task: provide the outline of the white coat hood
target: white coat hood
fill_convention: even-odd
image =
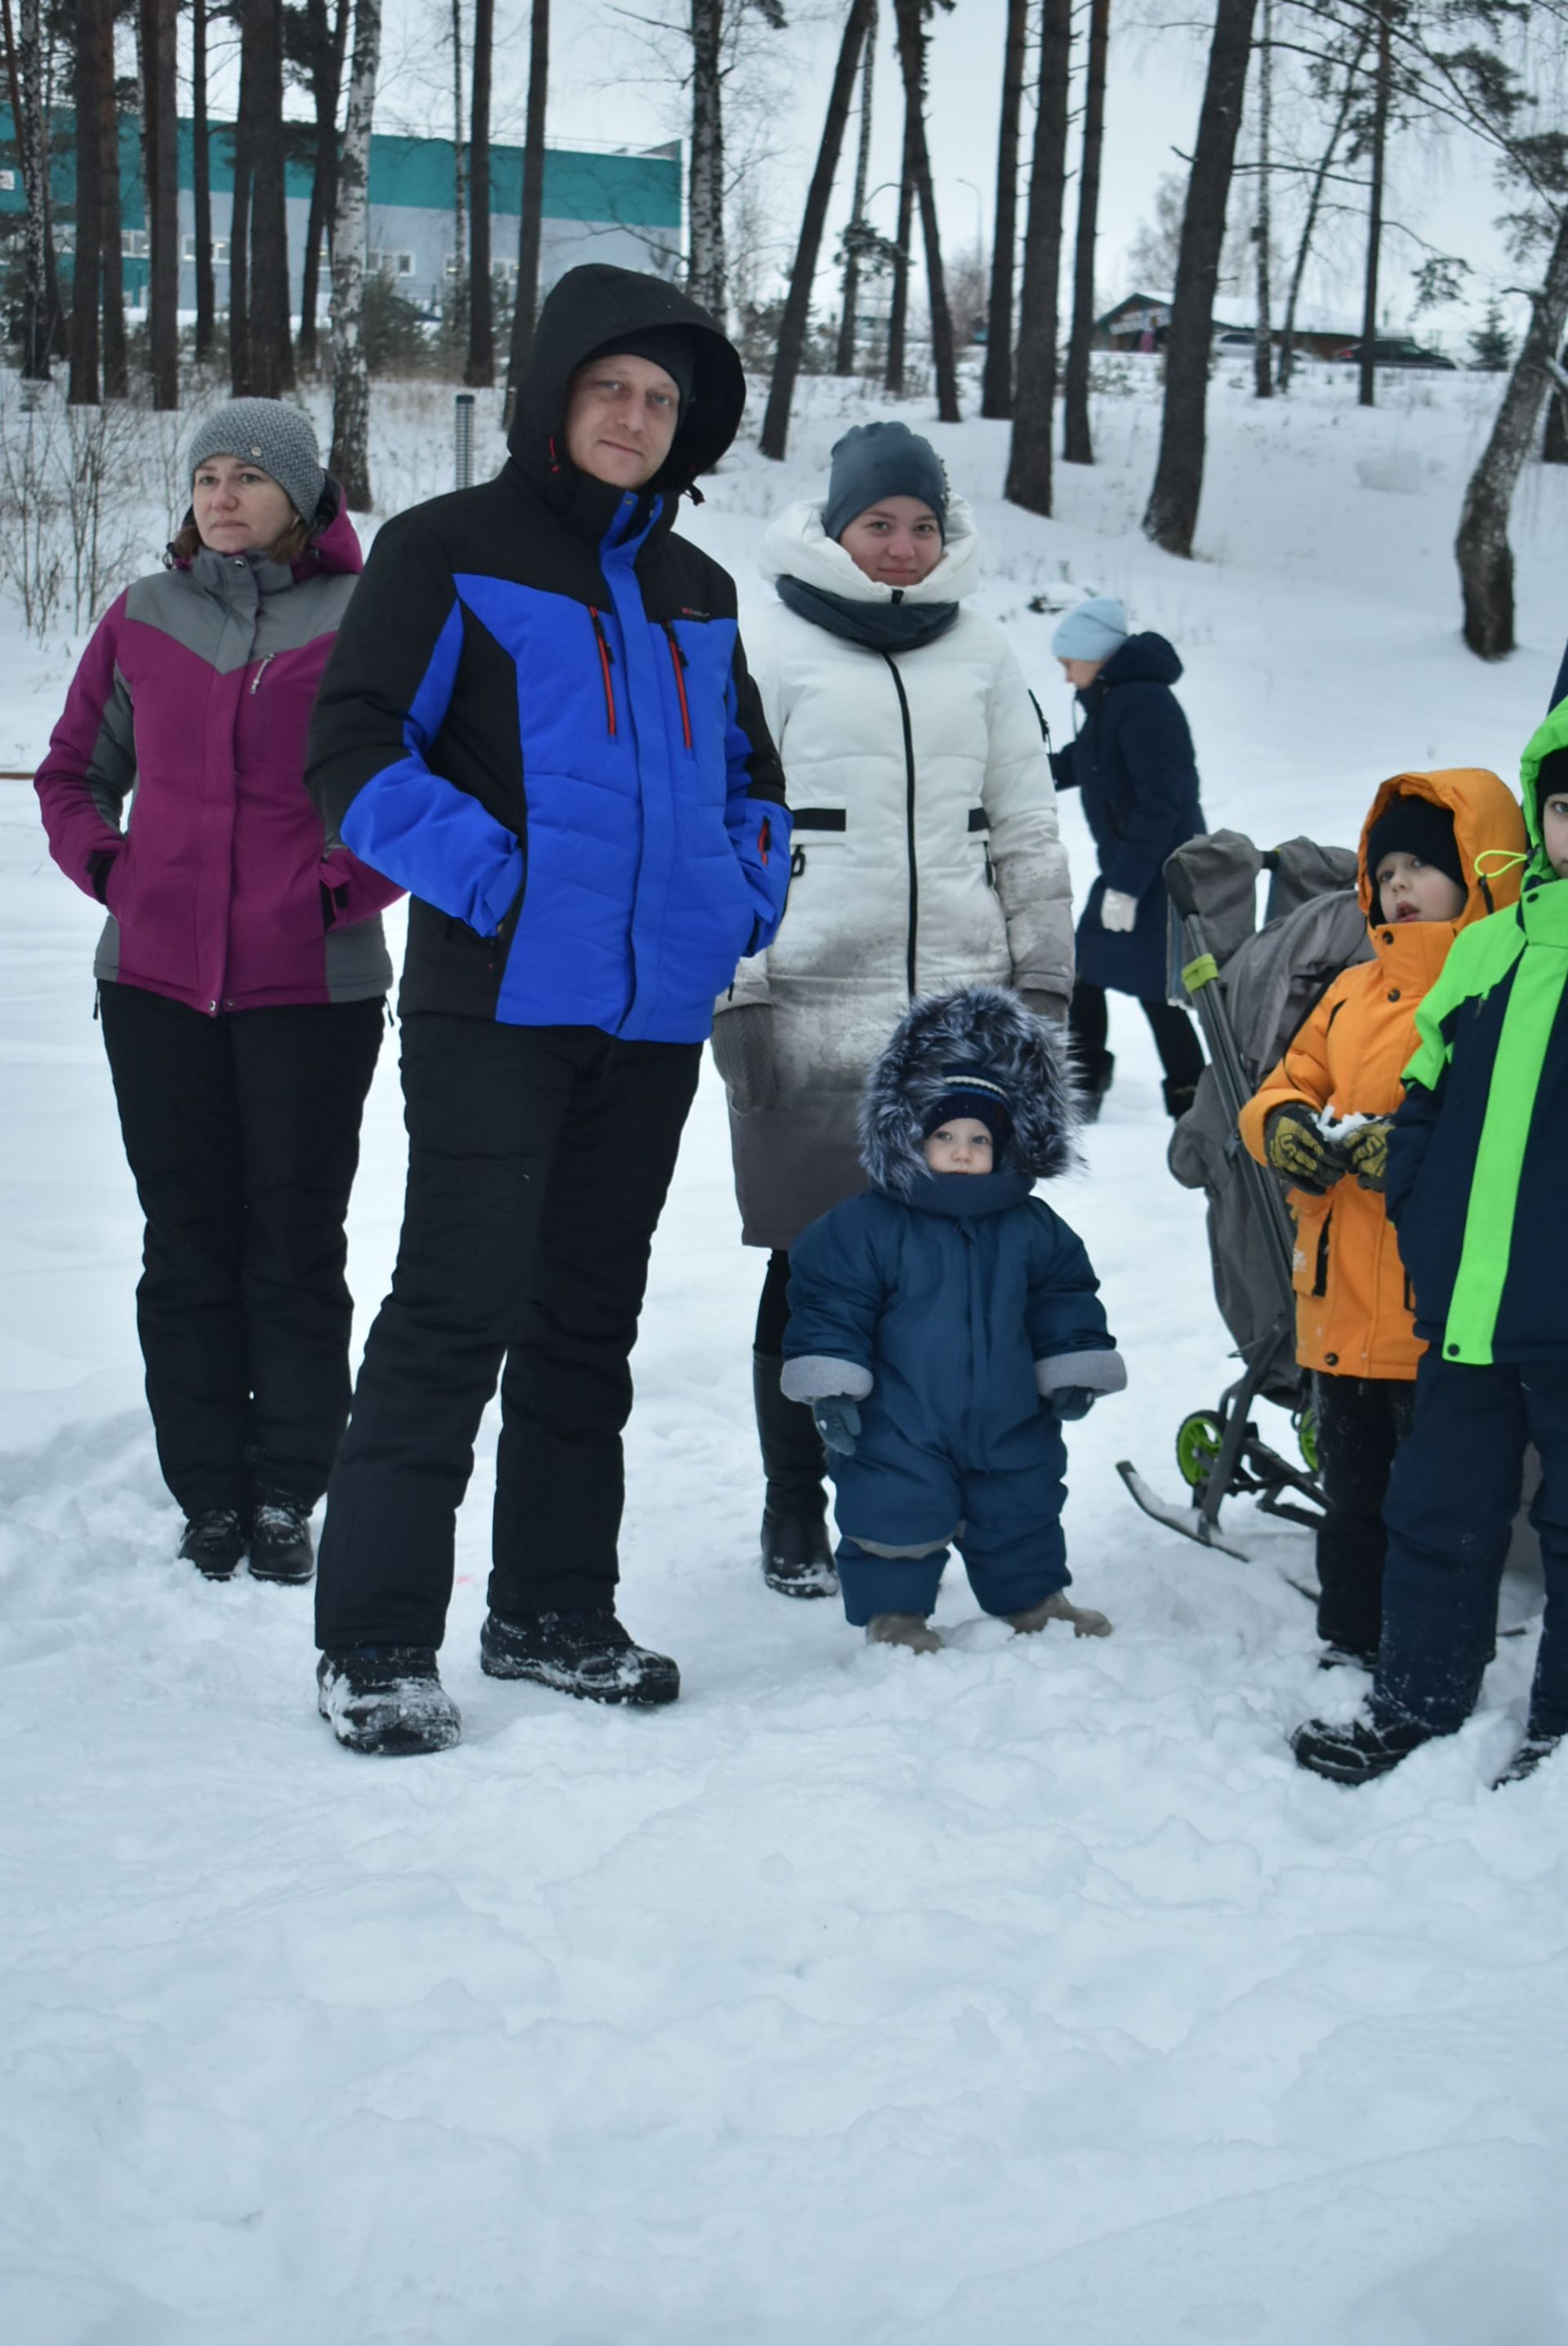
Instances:
[[[790,506],[768,527],[759,566],[770,581],[788,575],[816,589],[868,605],[891,605],[896,597],[905,605],[926,606],[960,601],[979,584],[979,541],[969,505],[955,495],[949,500],[942,555],[930,574],[915,586],[899,590],[867,577],[842,546],[824,533],[822,503],[799,502]]]

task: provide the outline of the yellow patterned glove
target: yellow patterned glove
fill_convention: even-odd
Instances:
[[[1265,1153],[1269,1166],[1285,1176],[1294,1187],[1310,1195],[1325,1195],[1347,1172],[1347,1158],[1338,1144],[1329,1141],[1319,1129],[1314,1112],[1302,1102],[1288,1102],[1271,1113],[1265,1127]]]
[[[1346,1157],[1360,1188],[1380,1193],[1386,1186],[1389,1142],[1392,1127],[1391,1118],[1381,1117],[1369,1121],[1348,1136],[1343,1145]]]

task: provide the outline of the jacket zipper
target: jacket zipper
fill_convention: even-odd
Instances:
[[[600,613],[596,607],[589,606],[589,614],[600,658],[606,712],[607,729],[611,739],[617,735],[617,721],[612,676],[612,655]]]
[[[672,624],[667,620],[662,623],[669,647],[681,716],[684,746],[688,751],[694,746],[687,698],[683,674],[687,663],[677,639]]]
[[[270,654],[264,657],[259,665],[249,688],[249,694],[252,698],[257,694],[266,668],[276,656]]]
[[[912,1000],[917,993],[917,959],[919,904],[919,883],[916,853],[916,771],[910,708],[899,668],[893,658],[884,651],[882,655],[891,674],[900,706],[906,766],[906,842],[908,870],[908,922],[906,949],[906,973],[908,991]]]

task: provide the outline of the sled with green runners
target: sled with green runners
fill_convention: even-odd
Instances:
[[[1329,983],[1347,966],[1370,955],[1365,918],[1357,897],[1355,852],[1299,838],[1263,851],[1239,832],[1222,831],[1191,840],[1168,860],[1164,872],[1171,910],[1171,996],[1191,1005],[1199,1024],[1207,1059],[1192,1107],[1176,1124],[1167,1159],[1176,1180],[1207,1192],[1209,1249],[1217,1300],[1242,1368],[1212,1405],[1189,1411],[1175,1432],[1175,1461],[1185,1494],[1166,1501],[1129,1460],[1117,1466],[1128,1492],[1146,1515],[1187,1537],[1245,1560],[1248,1552],[1221,1520],[1229,1498],[1253,1497],[1262,1512],[1315,1530],[1322,1514],[1308,1375],[1296,1362],[1293,1225],[1282,1180],[1254,1159],[1239,1142],[1237,1117]],[[1298,1457],[1290,1458],[1261,1434],[1254,1412],[1261,1399],[1288,1411]],[[1258,884],[1268,876],[1262,924],[1257,923]]]

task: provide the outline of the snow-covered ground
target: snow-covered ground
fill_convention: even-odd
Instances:
[[[1168,1178],[1152,1050],[1135,1013],[1116,1019],[1119,1081],[1062,1206],[1089,1243],[1134,1383],[1071,1433],[1070,1550],[1081,1593],[1116,1619],[1111,1641],[1013,1640],[951,1581],[940,1657],[869,1650],[832,1608],[769,1596],[751,1563],[758,1504],[747,1359],[760,1260],[738,1249],[719,1088],[707,1074],[662,1234],[636,1362],[623,1608],[636,1632],[680,1658],[686,1691],[670,1714],[627,1717],[484,1679],[476,1667],[489,1505],[485,1459],[460,1528],[460,1580],[444,1659],[467,1739],[439,1760],[374,1766],[338,1750],[314,1713],[310,1596],[179,1568],[141,1402],[131,1308],[138,1227],[91,1007],[92,909],[52,870],[25,785],[0,785],[0,1214],[5,1810],[0,2328],[18,2346],[1542,2346],[1568,2335],[1568,1771],[1487,1790],[1518,1731],[1532,1641],[1505,1641],[1472,1726],[1359,1795],[1297,1772],[1283,1736],[1309,1708],[1349,1708],[1358,1690],[1316,1672],[1310,1612],[1282,1576],[1310,1563],[1305,1534],[1235,1516],[1255,1560],[1204,1554],[1141,1517],[1114,1473],[1127,1454],[1168,1487],[1173,1428],[1226,1380],[1197,1199]],[[1370,415],[1326,374],[1265,411],[1229,368],[1217,383],[1199,562],[1170,562],[1136,534],[1158,427],[1149,373],[1129,362],[1097,409],[1104,464],[1061,474],[1058,523],[1003,507],[1003,428],[932,429],[991,547],[984,607],[1004,620],[1054,724],[1069,716],[1035,598],[1071,581],[1117,593],[1180,647],[1212,822],[1349,839],[1378,779],[1405,763],[1487,763],[1506,773],[1543,707],[1567,623],[1568,475],[1532,471],[1519,500],[1522,653],[1488,669],[1459,647],[1451,545],[1459,493],[1498,387],[1481,377],[1397,380]],[[859,393],[810,383],[787,468],[738,454],[689,526],[745,578],[767,514],[811,486]],[[391,1046],[372,1097],[351,1267],[364,1319],[385,1286],[401,1203],[402,1131]],[[0,765],[37,758],[76,647],[26,645],[5,610]],[[390,504],[445,485],[446,394],[382,393],[380,471]],[[1091,871],[1080,815],[1064,814],[1080,887]]]

